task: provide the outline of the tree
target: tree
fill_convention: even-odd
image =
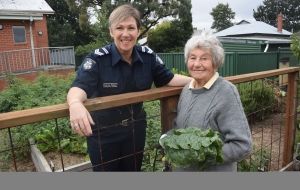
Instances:
[[[72,45],[76,46],[89,43],[92,41],[95,35],[93,30],[90,26],[83,29],[80,28],[78,20],[79,20],[79,12],[72,12],[69,8],[68,4],[63,0],[58,1],[56,0],[46,0],[50,7],[56,12],[52,15],[49,15],[47,21],[48,32],[49,40],[49,46],[67,46]]]
[[[67,1],[70,9],[77,12],[81,15],[86,15],[82,18],[89,18],[91,15],[88,14],[88,8],[94,8],[95,12],[97,16],[97,20],[93,27],[97,36],[94,41],[89,44],[76,48],[76,55],[83,55],[96,47],[99,47],[105,44],[111,40],[108,29],[108,18],[113,9],[118,6],[125,3],[130,3],[140,11],[142,24],[140,34],[138,38],[140,39],[147,36],[149,30],[155,26],[164,18],[168,17],[172,17],[176,20],[180,20],[179,22],[172,24],[173,30],[172,32],[169,32],[169,39],[173,34],[178,36],[175,38],[171,38],[170,41],[172,40],[178,43],[174,46],[168,46],[177,48],[178,44],[183,45],[192,32],[192,18],[190,10],[191,8],[191,0],[133,0],[115,0],[113,4],[111,0],[64,0]],[[79,23],[83,20],[79,19]]]
[[[277,27],[277,16],[280,12],[283,14],[284,18],[284,23],[283,28],[289,31],[294,32],[299,31],[300,29],[300,1],[298,0],[264,0],[262,5],[259,6],[256,11],[254,9],[253,12],[253,16],[256,20],[265,22],[275,27]]]
[[[168,38],[172,38],[171,27],[171,22],[169,21],[164,21],[163,23],[159,24],[156,28],[149,31],[147,40],[148,42],[149,47],[155,51],[156,52],[162,52],[160,53],[168,52],[168,47],[172,47],[172,45],[168,40]]]
[[[293,34],[291,38],[292,42],[291,40],[291,49],[293,53],[298,59],[299,62],[300,58],[300,37],[295,34]]]
[[[91,15],[89,15],[88,8],[93,8],[99,11],[102,10],[98,8],[105,4],[110,6],[106,6],[109,15],[112,10],[116,7],[122,4],[127,3],[131,3],[135,7],[141,12],[142,28],[141,34],[140,34],[139,38],[143,37],[152,27],[159,23],[162,19],[170,16],[175,18],[178,14],[178,10],[182,8],[180,1],[185,1],[183,0],[133,0],[135,1],[129,0],[115,0],[113,5],[110,0],[66,0],[69,6],[72,10],[76,11],[80,14],[83,19],[79,20],[80,24],[82,21],[86,23],[88,19]],[[103,22],[100,19],[99,22]],[[105,18],[106,20],[109,18]]]
[[[209,14],[212,15],[213,19],[214,20],[211,28],[216,30],[219,31],[223,30],[231,26],[233,26],[233,24],[231,21],[235,16],[235,11],[234,13],[230,7],[229,7],[228,3],[226,4],[219,3],[215,8],[213,8],[211,13]]]
[[[173,21],[172,22],[172,28],[173,30],[170,36],[171,36],[171,41],[173,41],[174,47],[181,48],[183,51],[184,46],[186,42],[191,36],[193,32],[192,19],[191,9],[192,7],[191,0],[180,0],[182,6],[181,7],[178,12],[178,17],[180,18]]]
[[[149,31],[148,38],[148,44],[154,51],[159,52],[182,52],[185,44],[188,39],[189,39],[193,32],[192,22],[191,7],[191,0],[180,0],[181,8],[178,12],[178,18],[171,21],[166,21],[160,24],[154,29]]]
[[[88,44],[78,46],[75,51],[77,56],[82,57],[86,55],[92,50],[103,46],[107,44],[111,41],[111,38],[108,27],[109,27],[108,18],[111,11],[111,6],[110,2],[106,1],[101,4],[101,8],[98,12],[97,10],[97,18],[98,22],[96,22],[93,26],[94,29],[96,34],[97,34],[93,42],[92,42]]]

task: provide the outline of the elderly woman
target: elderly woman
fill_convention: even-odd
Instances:
[[[211,171],[237,171],[237,162],[245,158],[250,153],[252,145],[251,135],[248,123],[240,99],[238,91],[234,85],[220,76],[217,71],[222,64],[224,59],[224,51],[219,41],[215,36],[208,32],[203,32],[190,38],[186,43],[184,52],[186,64],[190,75],[193,79],[190,83],[185,86],[180,97],[177,110],[177,116],[174,123],[176,128],[198,127],[204,129],[210,128],[219,132],[223,143],[222,151],[224,160],[223,164],[211,166],[206,170]],[[195,167],[186,169],[180,168],[175,168],[174,171],[196,171]]]

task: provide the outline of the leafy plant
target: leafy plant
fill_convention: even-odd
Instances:
[[[178,70],[177,68],[172,68],[172,73],[177,74],[186,75],[184,76],[189,76],[189,74],[187,72]]]
[[[253,149],[253,153],[252,153],[250,158],[246,159],[243,160],[238,163],[238,171],[245,172],[255,172],[259,171],[264,172],[268,170],[268,168],[270,161],[270,150],[264,148],[258,149],[254,146]]]
[[[191,127],[187,127],[189,128],[174,129],[170,131],[167,136],[161,139],[161,144],[165,151],[166,155],[166,159],[176,167],[186,168],[191,167],[195,167],[202,170],[212,165],[218,164],[223,162],[222,149],[223,144],[218,132],[211,129],[204,130],[197,128]]]
[[[291,37],[291,43],[290,47],[293,53],[298,59],[299,62],[300,59],[300,40],[299,36],[298,36],[295,34],[294,33]]]
[[[7,112],[26,109],[36,107],[51,105],[65,102],[67,92],[71,85],[74,76],[72,75],[65,79],[42,74],[35,80],[31,83],[21,80],[15,77],[9,77],[9,87],[1,92],[0,101],[0,112]],[[28,138],[34,138],[42,152],[45,152],[54,150],[58,150],[59,140],[57,136],[59,132],[62,151],[64,152],[81,153],[86,153],[86,145],[84,142],[84,138],[72,133],[69,122],[67,118],[57,119],[57,124],[52,120],[36,123],[25,125],[11,129],[11,135],[14,146],[17,150],[15,153],[18,158],[23,159],[29,157],[29,145]],[[3,133],[1,140],[9,143],[9,137]],[[5,157],[1,156],[1,159],[7,160],[12,157],[11,152],[9,152]],[[0,150],[2,150],[4,145],[2,142]]]
[[[146,130],[146,137],[145,148],[142,167],[142,171],[157,171],[162,169],[163,167],[161,160],[162,155],[158,148],[158,140],[161,134],[160,112],[160,105],[159,101],[152,101],[150,102],[145,102],[144,105],[145,110],[147,114],[147,124],[148,126]]]
[[[238,89],[240,94],[241,99],[246,115],[251,117],[255,121],[259,120],[258,121],[262,120],[275,109],[274,108],[276,102],[275,95],[273,91],[273,87],[269,84],[263,81],[253,81],[255,82],[251,82],[243,83],[238,85]]]

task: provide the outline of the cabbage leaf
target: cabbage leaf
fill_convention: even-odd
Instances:
[[[223,162],[222,149],[223,143],[221,139],[218,131],[215,131],[209,128],[205,130],[199,128],[191,127],[186,128],[174,129],[169,131],[168,135],[161,139],[162,146],[164,149],[166,157],[166,160],[176,167],[183,168],[195,168],[202,170],[212,165],[219,164]]]

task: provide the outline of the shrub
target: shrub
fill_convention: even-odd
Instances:
[[[274,92],[272,86],[266,82],[262,80],[263,81],[258,81],[243,83],[238,85],[238,89],[240,94],[241,99],[246,115],[251,117],[251,118],[255,120],[253,121],[262,120],[273,111],[276,104],[276,100]]]
[[[147,125],[148,125],[146,130],[147,134],[146,138],[144,156],[142,167],[142,171],[155,171],[159,170],[163,168],[161,160],[162,155],[159,153],[161,152],[158,148],[158,140],[161,135],[160,111],[160,105],[159,101],[153,101],[149,102],[145,102],[144,104],[145,110],[147,114]],[[155,162],[155,168],[154,166],[153,168],[154,164]]]
[[[0,103],[0,112],[7,112],[32,108],[63,103],[66,101],[66,95],[74,76],[69,76],[69,78],[65,79],[60,78],[48,75],[41,74],[37,79],[30,83],[13,77],[9,79],[9,87],[1,92]],[[29,148],[28,138],[35,138],[39,148],[44,152],[53,150],[57,150],[59,145],[57,137],[58,129],[59,127],[59,135],[61,139],[61,146],[63,152],[86,153],[86,144],[82,143],[84,138],[80,137],[72,132],[69,126],[70,126],[68,118],[64,118],[62,119],[52,120],[36,123],[25,125],[21,127],[16,127],[11,129],[13,143],[15,148],[17,148],[16,156],[21,159],[28,156]],[[4,135],[4,131],[0,131],[5,139],[4,141],[9,142],[8,136]],[[10,153],[5,157],[7,158],[11,157]],[[57,121],[58,128],[55,126]],[[4,146],[4,144],[0,145],[0,146]]]
[[[253,154],[251,154],[251,158],[242,160],[238,164],[238,171],[244,172],[246,171],[251,172],[255,172],[259,171],[264,172],[268,170],[269,169],[270,157],[270,150],[263,148],[263,147],[260,149],[258,150],[254,145],[253,150]]]

